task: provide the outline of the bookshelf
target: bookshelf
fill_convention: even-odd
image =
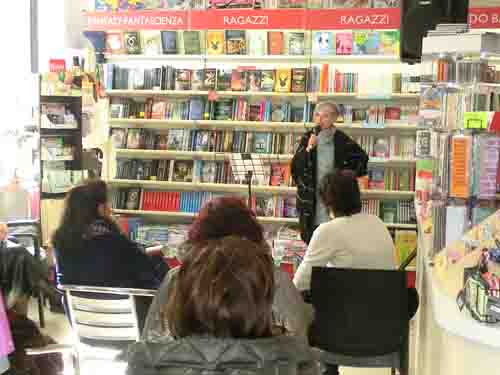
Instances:
[[[104,53],[103,77],[104,87],[109,100],[109,116],[107,121],[112,135],[139,132],[157,137],[180,131],[188,131],[196,137],[203,132],[231,134],[245,139],[244,150],[239,147],[198,148],[194,143],[178,148],[147,146],[134,147],[110,145],[107,151],[107,179],[113,191],[120,195],[125,191],[173,194],[195,194],[202,202],[210,197],[226,194],[246,196],[248,186],[237,183],[226,176],[214,182],[201,178],[193,178],[192,182],[170,178],[136,178],[118,173],[124,162],[153,163],[156,169],[160,162],[170,163],[170,168],[181,162],[192,162],[203,167],[211,163],[224,167],[230,164],[233,153],[261,154],[270,163],[287,168],[294,154],[287,137],[294,139],[313,127],[312,116],[314,105],[321,101],[331,101],[344,107],[345,116],[335,125],[353,137],[373,137],[368,143],[388,139],[416,138],[416,117],[419,101],[418,68],[400,64],[397,50],[390,47],[368,54],[355,54],[356,45],[348,52],[336,46],[335,39],[358,35],[393,37],[400,22],[398,9],[212,9],[203,11],[177,11],[171,14],[180,21],[167,27],[141,26],[129,21],[157,14],[126,11],[113,13],[113,22],[106,12],[88,14],[89,29],[105,31],[117,40],[129,33],[136,32],[141,42],[159,37],[163,51],[151,54],[141,47],[132,54],[123,53],[128,49],[108,48]],[[387,157],[373,154],[369,164],[370,172],[399,173],[397,179],[384,186],[384,178],[375,185],[362,188],[363,200],[374,200],[382,208],[386,201],[403,206],[414,198],[414,182],[398,183],[402,173],[414,174],[415,157],[403,157],[391,150]],[[196,214],[190,207],[167,209],[161,204],[163,211],[143,208],[143,196],[136,209],[123,209],[123,204],[115,206],[114,213],[128,217],[141,217],[150,222],[190,222]],[[220,30],[225,37],[245,35],[246,54],[212,54],[207,43]],[[256,199],[293,200],[297,190],[288,182],[278,186],[251,186]],[[264,217],[257,212],[261,223],[279,227],[298,224],[298,220],[284,212]],[[357,20],[381,16],[388,21],[377,30],[371,25],[341,25],[339,13]],[[265,17],[266,25],[244,27],[225,23],[225,16]],[[256,152],[249,139],[263,137],[265,132],[272,135],[273,145],[264,152]],[[230,102],[236,108],[228,118],[211,113],[206,107],[224,105]],[[185,32],[199,31],[197,47],[186,55]],[[314,44],[319,34],[333,39],[332,51],[325,53]],[[169,108],[157,115],[147,109],[132,113],[138,105],[163,103]],[[416,230],[416,224],[405,221],[386,224],[392,230]],[[216,83],[193,84],[193,77],[205,77],[211,70],[217,73]],[[190,82],[179,86],[171,80],[181,70],[190,71]],[[277,89],[278,75],[289,70],[290,88]],[[233,87],[234,72],[242,72],[248,89]],[[298,56],[291,54],[290,38],[295,38],[302,33]],[[202,116],[190,116],[194,101],[203,102]],[[224,74],[230,71],[230,84],[219,88],[219,70]],[[278,54],[273,53],[271,45],[280,33],[283,43]],[[262,83],[265,71],[273,71],[273,83],[265,88]],[[256,118],[251,116],[249,107],[268,105]],[[149,74],[152,69],[161,69],[161,79],[151,83]],[[256,40],[264,35],[264,53],[255,53]],[[123,68],[129,69],[116,85],[115,66],[121,76]],[[259,85],[251,87],[252,72],[257,72]],[[285,114],[274,118],[275,106]],[[228,39],[223,42],[223,53],[228,51]],[[184,113],[183,105],[189,107],[189,116]],[[367,114],[376,112],[375,121]],[[170,13],[163,11],[162,15],[170,18]],[[301,74],[303,81],[293,79]],[[175,54],[170,48],[175,44]],[[139,84],[135,83],[139,73]]]

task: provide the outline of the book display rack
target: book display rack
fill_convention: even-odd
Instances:
[[[461,238],[468,229],[482,221],[498,209],[497,193],[499,189],[498,176],[500,145],[498,114],[500,110],[500,75],[496,68],[488,63],[488,56],[498,55],[499,50],[485,51],[479,46],[476,54],[471,51],[453,51],[449,53],[441,52],[439,56],[432,54],[427,55],[422,65],[422,91],[420,105],[420,126],[417,132],[417,196],[416,200],[420,218],[432,220],[434,251],[438,251]],[[469,35],[464,34],[431,37],[425,38],[433,44],[440,42],[436,38],[449,38],[447,44],[442,46],[442,51],[452,42],[463,46]],[[498,38],[498,34],[490,34],[488,38]]]

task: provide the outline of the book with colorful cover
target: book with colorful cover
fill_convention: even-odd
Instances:
[[[203,120],[204,104],[204,102],[202,98],[196,97],[191,99],[189,103],[189,119],[192,120]]]
[[[272,140],[272,135],[271,133],[263,132],[257,132],[254,134],[253,141],[253,152],[256,153],[264,154],[268,154],[271,152]]]
[[[154,101],[153,104],[151,114],[151,119],[160,120],[161,120],[165,118],[167,102],[163,100],[157,100],[159,101]]]
[[[415,249],[417,249],[417,232],[408,230],[399,230],[399,229],[395,231],[394,245],[395,244],[395,255],[396,267],[402,264]],[[408,265],[414,267],[416,266],[416,258]]]
[[[141,148],[142,140],[142,129],[129,129],[127,133],[127,148],[130,149],[139,149]]]
[[[225,35],[224,31],[216,31],[211,30],[207,31],[207,53],[210,55],[220,55],[224,54],[225,40]]]
[[[203,161],[201,173],[201,182],[204,183],[215,183],[216,181],[217,167],[217,163],[213,161]]]
[[[175,71],[176,78],[175,76],[175,90],[183,91],[184,90],[190,90],[191,88],[191,79],[192,71],[188,69],[179,69]]]
[[[353,36],[352,32],[339,32],[335,34],[336,46],[336,54],[339,55],[351,55],[353,50]]]
[[[231,77],[231,87],[232,91],[246,91],[247,89],[247,72],[246,70],[238,69],[233,69]]]
[[[271,55],[279,55],[283,54],[284,44],[284,33],[280,31],[269,31],[268,34],[268,54]]]
[[[248,32],[249,34],[248,42],[249,46],[249,54],[253,56],[261,56],[266,55],[267,51],[267,31],[259,30],[252,30]]]
[[[214,90],[216,89],[217,69],[213,68],[206,68],[204,70],[203,85],[203,89],[206,90]]]
[[[307,87],[306,85],[307,69],[305,68],[294,68],[293,67],[292,72],[291,92],[305,92]]]
[[[274,197],[264,196],[256,196],[255,199],[255,213],[257,217],[273,217],[275,212],[275,206],[276,202]]]
[[[196,136],[195,145],[194,149],[196,150],[194,151],[208,151],[209,147],[210,133],[210,131],[197,131]]]
[[[353,46],[353,55],[375,55],[379,54],[380,37],[378,31],[353,31],[353,38],[354,41]]]
[[[290,179],[290,166],[287,164],[273,163],[271,166],[271,171],[270,186],[288,186]]]
[[[201,54],[200,32],[198,31],[183,31],[183,35],[184,53],[187,55],[196,55]]]
[[[217,90],[220,91],[226,91],[231,90],[232,69],[217,69]]]
[[[146,55],[162,55],[162,43],[161,32],[158,30],[145,30],[141,32],[142,36],[142,43],[143,53]]]
[[[130,31],[132,32],[124,32],[123,36],[123,40],[124,44],[127,54],[132,55],[139,54],[142,52],[141,43],[141,37],[139,32],[135,31]]]
[[[126,49],[124,45],[122,32],[107,32],[106,35],[106,49],[107,53],[113,54],[117,55],[125,53]]]
[[[289,32],[288,47],[288,54],[291,55],[304,55],[305,51],[305,36],[303,32],[291,32],[290,34]]]
[[[246,55],[246,32],[243,30],[225,30],[226,55]]]
[[[247,72],[247,76],[248,90],[251,91],[260,91],[261,87],[261,71],[257,70],[251,70]]]
[[[204,89],[204,76],[205,74],[204,69],[197,69],[192,71],[191,80],[191,90],[196,91],[200,91]]]
[[[127,129],[118,128],[115,128],[111,129],[111,136],[112,144],[114,148],[121,149],[126,148],[127,138]]]
[[[163,54],[176,54],[177,52],[177,33],[178,32],[169,30],[170,31],[161,31],[162,50]]]
[[[334,44],[333,40],[334,36],[332,32],[322,31],[316,31],[313,36],[312,51],[314,55],[334,55],[335,53]]]
[[[291,74],[291,69],[289,68],[278,68],[277,70],[276,68],[275,90],[277,92],[290,92],[291,88],[291,83],[292,79]]]
[[[370,190],[384,190],[385,188],[385,171],[384,167],[370,167],[368,172],[369,178],[368,186]]]
[[[270,92],[274,91],[275,83],[275,71],[273,70],[262,70],[261,73],[261,91]]]
[[[395,56],[399,56],[400,52],[400,34],[399,30],[387,30],[385,31],[380,31],[379,53],[384,55]]]
[[[373,156],[376,158],[386,159],[390,157],[390,148],[388,139],[384,137],[379,137],[374,139]]]
[[[167,150],[177,151],[181,151],[183,149],[184,137],[184,129],[171,129],[168,131],[167,144]]]
[[[193,182],[193,174],[194,160],[175,160],[172,173],[172,181],[177,182]]]

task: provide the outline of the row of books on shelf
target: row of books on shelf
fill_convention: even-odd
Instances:
[[[227,55],[276,56],[281,55],[300,56],[312,54],[314,56],[349,55],[380,55],[399,56],[400,38],[399,30],[369,31],[364,30],[335,32],[331,31],[314,31],[310,32],[296,31],[285,32],[281,31],[245,30],[236,30],[184,31],[180,32],[174,31],[145,30],[122,32],[118,31],[106,32],[106,50],[108,54],[119,55],[125,54],[134,55],[141,54],[153,56],[178,54],[199,55],[206,51],[207,55]]]
[[[112,204],[114,209],[139,210],[149,211],[168,212],[197,213],[205,203],[215,198],[224,195],[210,192],[181,192],[157,191],[131,188],[133,189],[118,189],[113,194]],[[252,209],[257,216],[264,217],[296,218],[297,217],[295,196],[284,195],[286,196],[256,196],[252,198]]]
[[[289,155],[294,153],[302,134],[294,133],[280,133],[258,132],[205,130],[173,129],[162,131],[157,131],[146,129],[130,129],[114,128],[111,134],[112,141],[115,148],[122,149],[157,150],[186,151],[240,153],[277,154]]]
[[[415,172],[414,168],[396,168],[377,166],[369,166],[368,171],[368,175],[360,178],[359,181],[361,189],[368,190],[379,190],[402,191],[415,191]]]
[[[254,66],[240,66],[236,68],[225,68],[221,69],[211,68],[197,69],[175,68],[171,66],[164,66],[155,68],[129,67],[122,67],[116,64],[104,64],[104,82],[107,90],[147,90],[206,91],[265,92],[291,93],[371,93],[380,95],[381,92],[388,95],[395,93],[420,93],[419,77],[406,74],[396,73],[390,74],[374,73],[360,79],[359,73],[351,72],[341,72],[332,65],[326,64],[304,68],[279,67],[275,69],[258,69]],[[378,86],[378,90],[373,86]]]
[[[396,8],[400,6],[400,0],[360,0],[356,1],[350,0],[240,0],[231,2],[216,0],[124,0],[117,1],[110,0],[95,0],[94,5],[94,9],[99,12],[124,11],[149,10],[182,10],[191,9],[202,10],[208,8],[303,8],[317,9],[321,8]]]
[[[117,159],[116,179],[136,180],[149,181],[147,180],[158,181],[208,183],[234,184],[239,181],[234,177],[230,161],[188,160],[167,160],[163,159],[159,160],[143,159]],[[293,186],[289,165],[285,163],[274,162],[263,166],[263,177],[258,181],[267,186]]]
[[[167,120],[234,120],[238,118],[244,118],[248,121],[264,121],[283,122],[287,119],[291,122],[311,122],[315,104],[308,102],[303,105],[298,105],[292,101],[267,98],[263,100],[251,100],[242,98],[236,99],[220,99],[213,101],[211,106],[207,105],[207,101],[201,97],[194,96],[187,99],[174,99],[148,98],[143,101],[138,101],[131,98],[111,98],[110,119],[144,119]],[[419,109],[418,105],[408,105],[390,106],[377,104],[365,106],[361,105],[356,106],[339,104],[339,117],[337,121],[346,123],[359,122],[364,122],[368,124],[382,126],[388,121],[402,121],[415,122]]]
[[[380,217],[385,223],[416,224],[416,218],[414,202],[413,200],[384,200],[368,199],[366,200],[362,200],[362,212],[368,214],[374,215]]]
[[[41,160],[46,161],[70,161],[74,159],[74,152],[75,148],[73,144],[69,143],[70,139],[63,137],[59,137],[55,136],[51,137],[46,136],[41,139]]]
[[[354,136],[353,138],[365,151],[371,158],[380,159],[388,159],[392,158],[412,160],[415,158],[415,136],[379,136],[363,135],[361,136]]]
[[[452,135],[445,133],[440,133],[433,136],[432,153],[434,164],[432,190],[435,194],[444,197],[449,196],[453,198],[469,199],[474,197],[478,199],[495,199],[497,194],[500,190],[500,165],[499,161],[500,155],[500,136],[491,134],[471,135]]]
[[[446,87],[426,86],[422,88],[420,107],[419,113],[421,117],[421,122],[423,126],[435,129],[442,130],[479,129],[489,129],[492,117],[485,112],[496,112],[500,111],[500,95],[497,89],[493,87],[462,90],[450,89]],[[481,114],[473,113],[475,112],[482,112]]]
[[[487,61],[478,59],[471,59],[457,60],[453,57],[444,57],[439,59],[424,61],[422,65],[422,77],[425,81],[432,82],[445,82],[462,84],[466,84],[482,82],[487,83],[500,83],[500,73],[494,65],[490,65]]]

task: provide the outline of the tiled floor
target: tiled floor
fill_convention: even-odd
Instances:
[[[73,343],[69,324],[65,316],[61,314],[56,314],[46,311],[46,326],[43,331],[60,343],[69,344]],[[106,360],[84,359],[81,364],[81,375],[93,375],[97,374],[116,375],[123,375],[125,372],[125,364],[121,363],[117,363],[110,359]],[[341,375],[390,375],[390,369],[367,369],[345,368],[341,368]],[[35,304],[30,306],[30,314],[35,321],[37,321],[37,312]],[[66,374],[72,374],[71,367],[68,362]]]

